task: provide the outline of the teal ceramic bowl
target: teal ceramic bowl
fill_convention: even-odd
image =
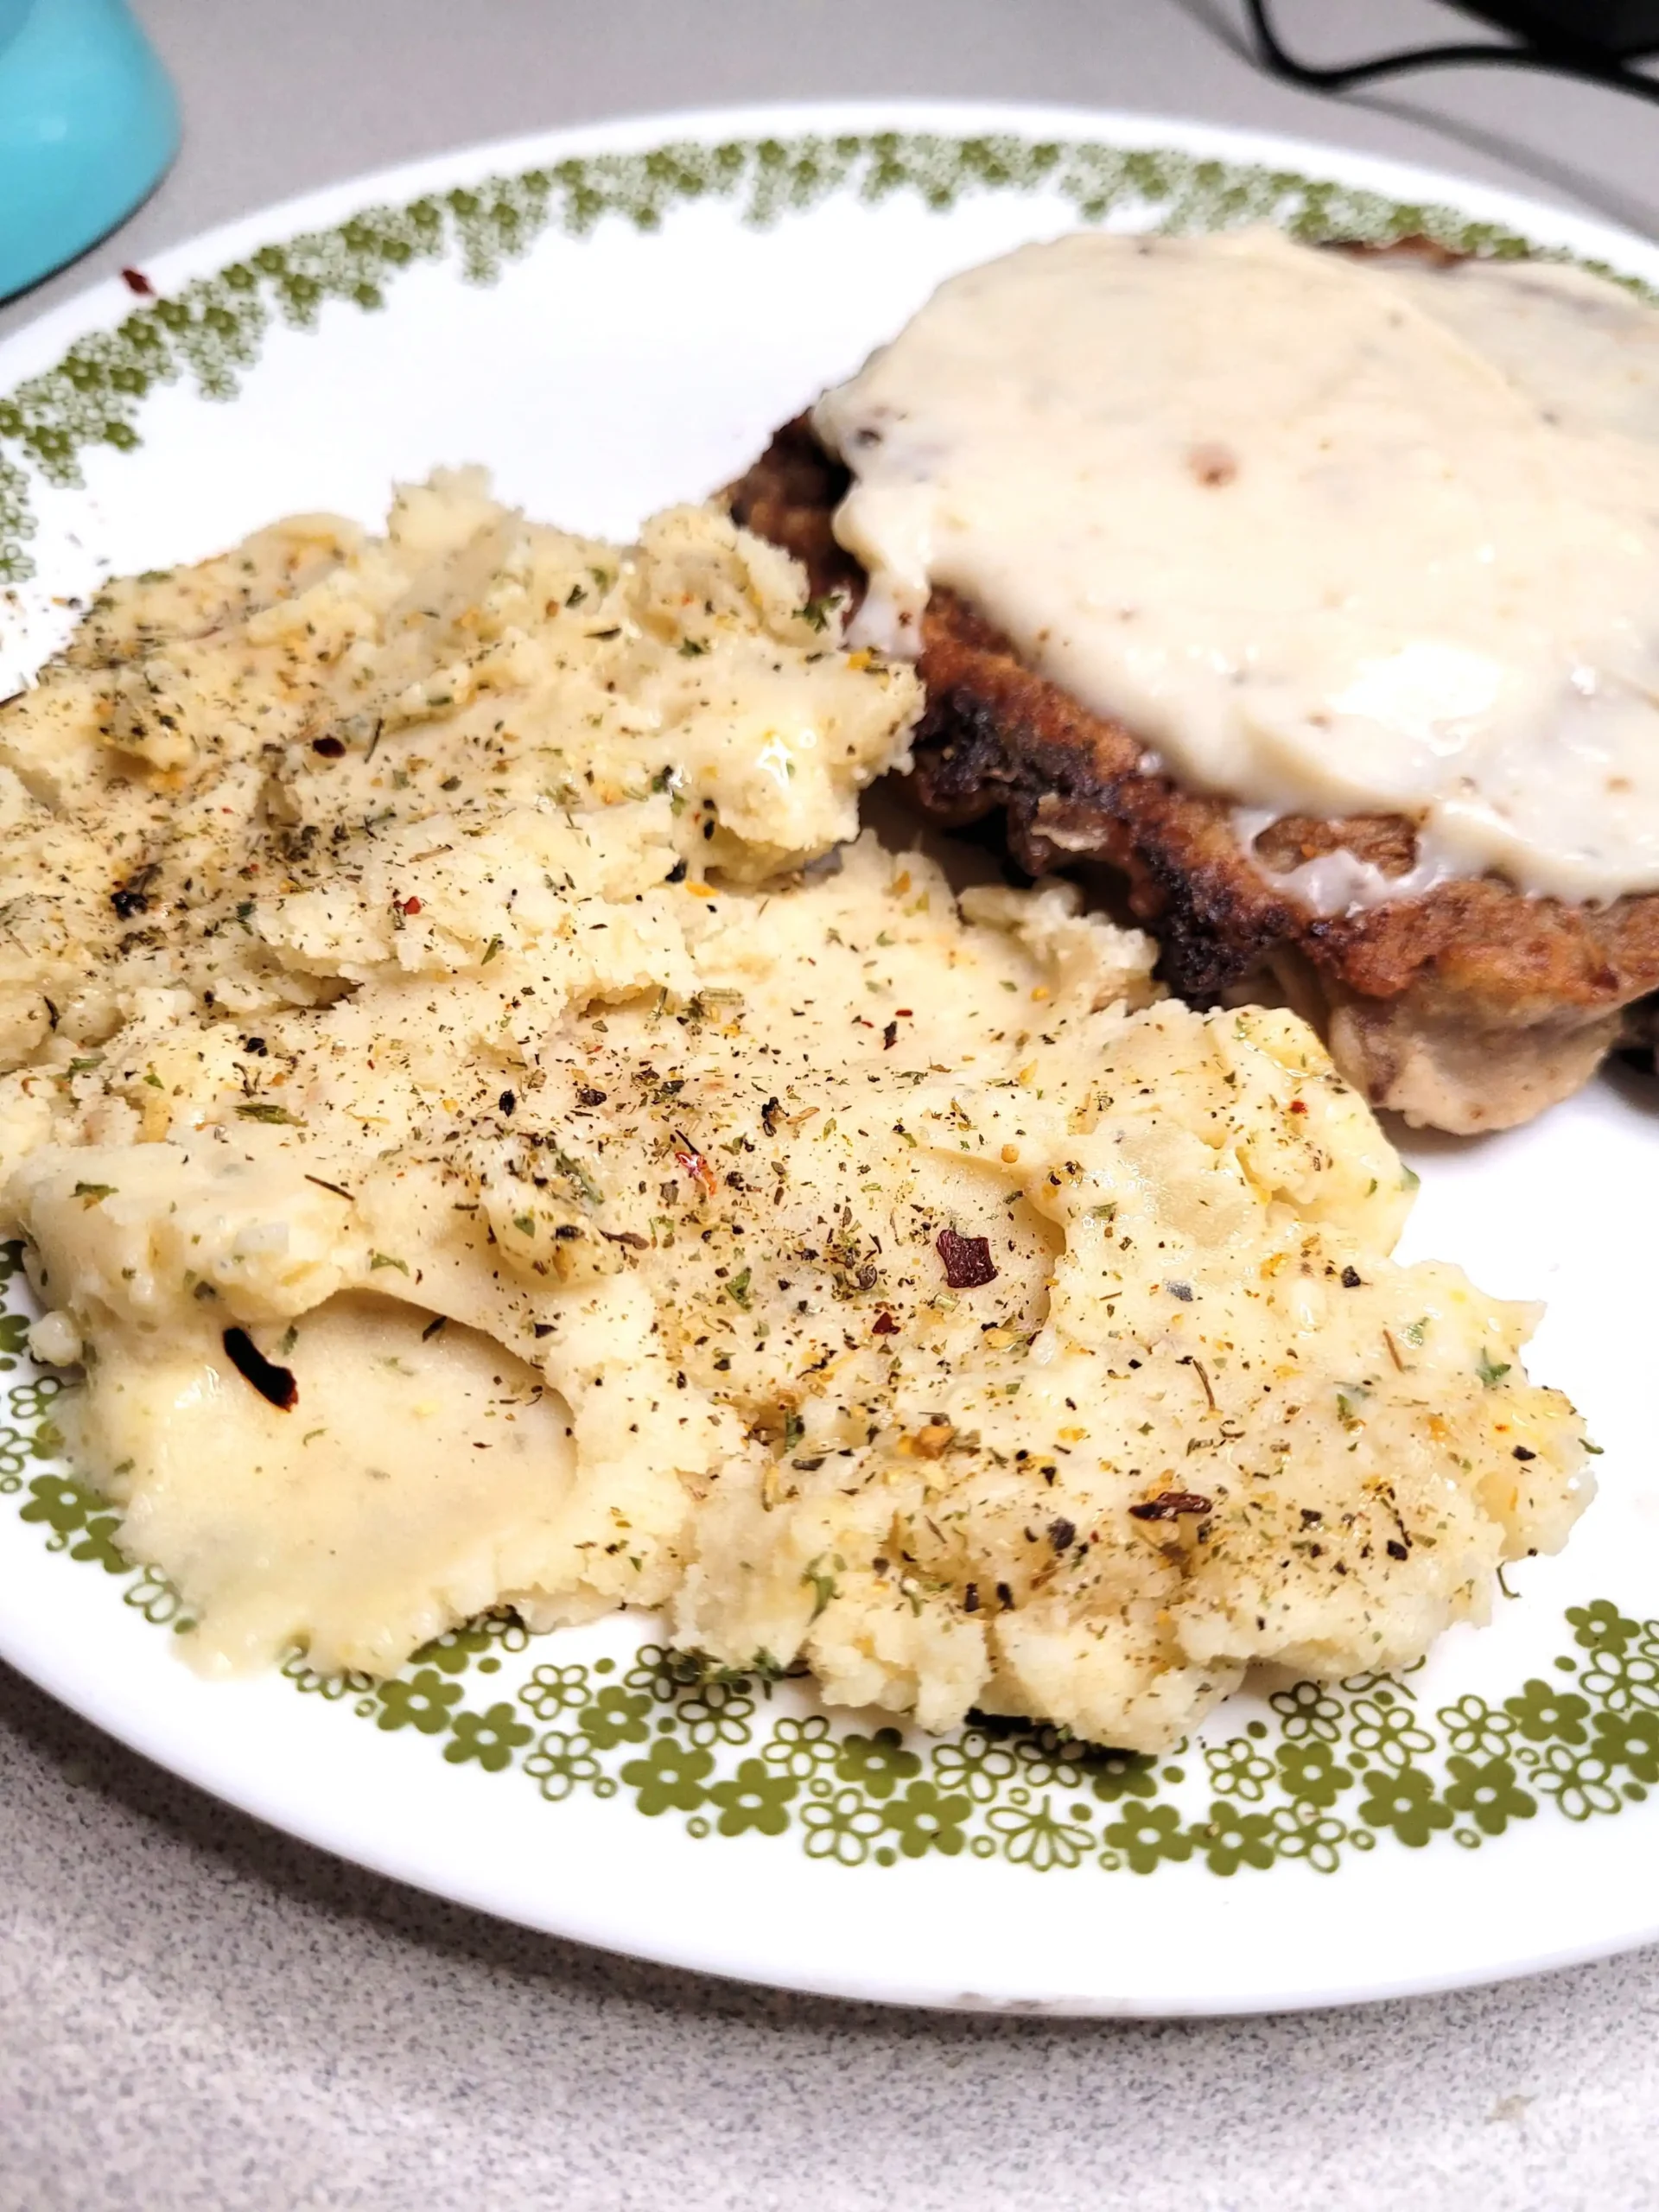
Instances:
[[[81,253],[132,211],[159,180],[177,149],[179,112],[170,80],[124,0],[0,0],[0,298],[17,292]]]

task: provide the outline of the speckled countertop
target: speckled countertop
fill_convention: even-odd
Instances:
[[[1659,1959],[1652,1953],[1502,1989],[1341,2013],[1192,2025],[1090,2025],[900,2014],[744,1990],[585,1952],[423,1897],[272,1833],[146,1764],[0,1668],[0,2212],[410,2212],[547,2203],[563,2212],[796,2212],[1132,2205],[1141,2212],[1253,2212],[1253,2208],[1626,2208],[1659,2203]],[[468,141],[639,110],[785,97],[918,93],[1109,104],[1319,136],[1511,184],[1650,230],[1659,227],[1659,117],[1595,90],[1491,73],[1407,80],[1364,103],[1327,104],[1264,81],[1243,59],[1236,0],[504,0],[461,9],[451,0],[139,0],[185,97],[186,152],[149,207],[77,269],[0,313],[0,335],[86,282],[215,222],[338,177]],[[1329,54],[1467,29],[1430,0],[1284,0],[1286,22]]]

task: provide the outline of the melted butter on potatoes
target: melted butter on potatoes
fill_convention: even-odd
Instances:
[[[675,1637],[730,1664],[810,1665],[830,1698],[951,1725],[972,1707],[1040,1715],[1094,1739],[1154,1749],[1180,1734],[1257,1659],[1329,1676],[1410,1661],[1453,1618],[1483,1617],[1497,1563],[1561,1541],[1589,1494],[1577,1417],[1521,1372],[1529,1311],[1483,1298],[1454,1268],[1391,1263],[1408,1180],[1376,1125],[1296,1019],[1154,1003],[1146,940],[1081,912],[1070,890],[951,892],[931,862],[861,840],[823,868],[785,877],[851,834],[859,787],[902,754],[919,700],[910,672],[843,650],[836,611],[807,604],[799,572],[711,512],[676,510],[624,550],[532,527],[454,478],[403,496],[384,541],[325,519],[286,524],[202,569],[113,588],[62,662],[0,716],[12,887],[0,988],[11,1072],[0,1082],[10,1210],[32,1241],[43,1357],[86,1362],[75,1443],[124,1511],[124,1541],[185,1591],[205,1664],[245,1666],[304,1643],[316,1665],[391,1669],[435,1631],[500,1602],[546,1626],[631,1602],[665,1607]]]

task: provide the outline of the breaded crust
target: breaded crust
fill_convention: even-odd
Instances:
[[[1514,1125],[1582,1085],[1622,1033],[1624,1008],[1659,987],[1659,894],[1633,895],[1599,908],[1524,895],[1496,878],[1459,880],[1351,914],[1323,918],[1275,885],[1236,839],[1229,801],[1189,791],[1144,763],[1146,747],[1129,728],[1086,710],[1063,690],[1023,664],[1010,643],[954,593],[937,589],[925,609],[919,667],[929,700],[915,746],[914,794],[931,816],[954,828],[1001,812],[1011,851],[1032,874],[1101,861],[1126,877],[1131,909],[1161,943],[1160,975],[1179,995],[1203,1004],[1273,981],[1279,995],[1322,1011],[1338,1065],[1376,1104],[1398,1109],[1414,1122],[1461,1132]],[[786,425],[728,495],[735,518],[802,560],[817,592],[862,595],[865,575],[834,537],[830,519],[851,479],[802,416]],[[1415,858],[1414,826],[1398,816],[1367,816],[1331,822],[1286,817],[1262,833],[1255,850],[1276,872],[1327,851],[1346,848],[1396,876]]]

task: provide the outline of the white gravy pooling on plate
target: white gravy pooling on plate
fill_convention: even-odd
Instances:
[[[1273,813],[1402,812],[1421,824],[1414,888],[1440,876],[1499,871],[1523,890],[1587,901],[1659,887],[1659,315],[1607,280],[1547,264],[1363,261],[1256,230],[1195,238],[1077,234],[1019,251],[948,281],[895,340],[817,407],[815,426],[855,474],[835,528],[872,577],[862,632],[891,650],[919,650],[921,610],[934,586],[956,589],[1005,630],[1027,661],[1092,708],[1134,728],[1182,780]]]

